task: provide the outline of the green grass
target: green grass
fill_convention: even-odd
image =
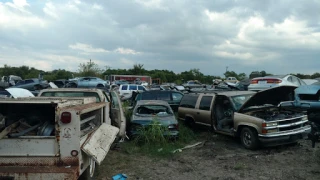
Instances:
[[[192,130],[186,126],[184,122],[179,122],[179,137],[176,139],[169,138],[168,136],[164,136],[164,133],[169,130],[166,127],[158,125],[160,123],[155,118],[151,125],[146,128],[140,128],[139,131],[138,136],[125,142],[120,144],[120,148],[124,150],[125,153],[132,154],[140,153],[151,156],[156,157],[170,157],[174,155],[173,151],[195,142],[197,138],[197,134]],[[128,110],[128,104],[124,103],[122,108],[126,109],[125,114],[128,124],[129,123],[132,115],[132,110]]]

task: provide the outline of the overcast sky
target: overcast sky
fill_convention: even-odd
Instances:
[[[265,0],[261,1],[251,0],[115,0],[88,1],[74,0],[69,1],[21,0],[0,0],[0,67],[4,65],[17,66],[26,65],[44,70],[62,69],[77,71],[79,64],[87,62],[91,59],[103,68],[107,66],[113,68],[132,68],[134,64],[143,64],[145,69],[164,69],[171,70],[177,73],[195,68],[208,75],[222,75],[226,69],[239,73],[243,72],[248,74],[255,70],[263,70],[275,74],[298,73],[312,73],[320,71],[320,0]]]

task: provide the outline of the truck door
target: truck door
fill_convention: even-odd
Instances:
[[[120,129],[119,133],[119,137],[120,136],[124,138],[126,134],[125,135],[126,125],[126,119],[123,110],[119,95],[116,92],[112,91],[110,92],[111,100],[111,115],[110,113],[111,119],[112,125],[113,125],[119,128]]]
[[[203,123],[209,126],[211,125],[211,107],[212,101],[214,96],[212,95],[203,95],[200,100],[199,106],[197,112],[197,118],[201,124],[202,123]]]

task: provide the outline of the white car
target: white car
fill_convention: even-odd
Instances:
[[[252,79],[248,88],[249,91],[259,91],[275,87],[282,86],[293,86],[298,87],[302,85],[306,85],[306,83],[302,80],[295,76],[291,75],[276,75],[274,76],[269,76],[254,78]]]
[[[138,91],[140,92],[148,90],[142,85],[132,84],[122,84],[121,86],[120,84],[119,91],[120,97],[123,96],[125,96],[129,94],[132,94],[133,91],[136,91],[134,92]]]

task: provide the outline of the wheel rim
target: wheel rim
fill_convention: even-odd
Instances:
[[[243,142],[246,146],[250,146],[252,142],[251,135],[249,132],[244,132],[243,137]]]

